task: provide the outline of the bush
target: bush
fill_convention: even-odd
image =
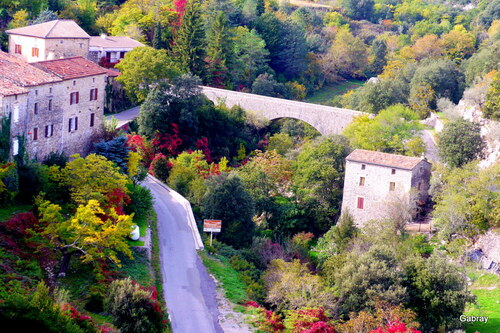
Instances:
[[[153,203],[153,197],[150,190],[137,184],[132,183],[127,185],[127,189],[129,190],[130,203],[124,207],[125,213],[129,215],[133,213],[135,214],[135,217],[141,217],[146,216],[152,211]]]
[[[113,315],[113,322],[119,329],[123,333],[150,332],[162,332],[163,326],[163,314],[160,303],[156,299],[156,291],[148,290],[128,278],[126,279],[113,281],[109,287],[109,291],[104,300],[105,309]]]
[[[149,170],[152,175],[162,181],[166,181],[169,175],[172,164],[168,159],[166,156],[161,153],[160,153],[156,155],[155,156],[151,163]]]
[[[106,157],[109,160],[115,163],[123,172],[127,172],[127,162],[129,158],[129,152],[131,149],[126,145],[127,141],[127,137],[121,136],[113,139],[109,141],[102,141],[98,143],[94,144],[94,148],[93,153]]]
[[[62,153],[51,152],[43,161],[44,166],[45,165],[50,166],[56,165],[62,168],[64,168],[65,167],[68,160],[67,156]]]
[[[482,157],[483,153],[484,143],[480,135],[480,127],[478,124],[470,122],[466,120],[459,120],[447,124],[439,136],[438,143],[439,154],[443,159],[443,161],[453,167],[459,167],[478,158]]]

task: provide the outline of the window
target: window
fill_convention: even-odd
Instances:
[[[18,44],[15,44],[15,54],[21,54],[22,52],[22,46]]]
[[[362,170],[365,170],[366,166],[365,164],[362,164],[361,167]]]
[[[53,136],[53,124],[45,126],[45,137],[49,137]]]
[[[396,174],[396,169],[392,169],[391,172],[391,174]]]
[[[76,84],[76,80],[73,80],[73,86],[77,85]]]
[[[90,89],[90,101],[95,100],[97,100],[98,94],[98,88],[92,88],[94,89]]]
[[[51,98],[48,102],[48,110],[51,111],[52,109],[52,100]]]
[[[78,117],[73,117],[75,118],[69,118],[68,131],[69,132],[76,131],[78,128]]]
[[[49,88],[49,92],[51,95],[52,91],[52,87]]]
[[[17,105],[14,105],[13,119],[14,123],[17,123],[19,120],[19,105],[15,104]]]
[[[83,48],[83,43],[78,44],[80,45],[80,48]]]
[[[33,131],[33,139],[34,141],[38,139],[38,128],[34,128]]]
[[[38,90],[35,90],[35,94],[37,97],[38,94]]]
[[[39,57],[39,48],[35,47],[32,47],[32,57]]]
[[[93,83],[95,83],[95,78],[91,79],[93,80]]]
[[[73,92],[71,93],[70,94],[70,105],[74,104],[78,104],[79,102],[79,92]]]
[[[360,177],[359,184],[359,186],[364,186],[365,184],[365,177]]]
[[[358,197],[357,200],[357,208],[360,209],[364,209],[364,198],[362,197]]]
[[[19,151],[19,141],[17,138],[13,140],[13,156],[18,155]]]
[[[38,106],[38,103],[34,103],[34,113],[35,115],[38,114],[38,108],[39,110]]]
[[[121,53],[120,51],[120,55],[119,58],[122,59],[124,58],[126,52],[122,51]]]
[[[93,127],[95,122],[95,115],[96,114],[92,113],[90,115],[90,127]]]
[[[417,186],[417,190],[421,190],[421,182],[419,182]]]
[[[390,182],[389,191],[394,191],[395,189],[395,182]]]

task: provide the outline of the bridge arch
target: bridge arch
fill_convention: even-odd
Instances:
[[[365,113],[357,111],[308,103],[289,100],[221,89],[203,86],[202,91],[210,100],[217,104],[223,102],[228,107],[232,107],[236,105],[260,115],[269,120],[273,120],[283,118],[294,118],[305,122],[309,124],[319,131],[322,135],[341,134],[344,128],[356,117]]]

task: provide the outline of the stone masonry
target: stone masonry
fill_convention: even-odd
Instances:
[[[356,223],[361,226],[365,225],[369,220],[383,219],[391,216],[391,210],[400,210],[418,207],[427,201],[431,170],[431,165],[425,158],[410,157],[366,150],[357,149],[346,158],[346,164],[342,208],[342,214],[348,211],[354,218]]]
[[[203,86],[202,91],[210,100],[217,104],[223,102],[228,107],[232,107],[238,105],[244,109],[251,111],[270,120],[282,118],[293,118],[301,120],[309,124],[318,130],[322,135],[341,134],[345,127],[356,117],[366,113],[352,110],[313,104],[270,97],[215,88]]]

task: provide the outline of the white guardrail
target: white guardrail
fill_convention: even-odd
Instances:
[[[189,227],[190,227],[193,237],[196,249],[199,250],[204,248],[204,246],[198,229],[196,223],[190,202],[185,198],[177,192],[172,189],[162,182],[154,177],[148,174],[149,179],[156,183],[165,189],[170,192],[174,199],[181,203],[184,208],[186,212]]]

